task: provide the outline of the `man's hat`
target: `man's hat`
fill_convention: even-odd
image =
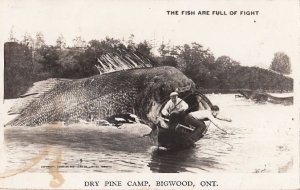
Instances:
[[[178,96],[178,93],[176,92],[172,92],[170,95],[170,97],[174,96]]]

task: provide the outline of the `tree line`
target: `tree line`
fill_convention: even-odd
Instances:
[[[174,46],[162,43],[158,49],[158,56],[153,53],[154,49],[149,41],[144,41],[136,44],[132,34],[127,41],[107,37],[102,40],[91,40],[87,43],[79,36],[74,39],[72,47],[67,47],[63,35],[59,36],[54,46],[46,44],[42,33],[37,33],[34,40],[30,35],[25,34],[22,40],[18,42],[15,38],[11,38],[4,44],[5,66],[5,98],[14,98],[24,93],[35,82],[51,78],[82,78],[100,74],[95,65],[99,64],[98,58],[107,53],[123,52],[136,52],[150,59],[154,66],[162,66],[164,65],[173,66],[179,69],[195,82],[198,88],[209,89],[238,89],[242,88],[260,90],[283,91],[292,91],[293,87],[293,80],[290,78],[278,73],[256,67],[243,67],[240,63],[225,55],[215,58],[213,52],[196,42],[189,44]],[[290,72],[290,65],[288,56],[281,51],[275,55],[270,68],[282,73]],[[281,65],[288,69],[283,71]]]

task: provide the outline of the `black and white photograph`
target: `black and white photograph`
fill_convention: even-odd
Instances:
[[[228,0],[213,1],[151,0],[140,1],[130,0],[1,0],[1,9],[1,103],[0,188],[9,189],[255,189],[299,189],[299,32],[299,0],[250,1]]]

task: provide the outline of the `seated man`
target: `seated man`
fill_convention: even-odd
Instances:
[[[166,104],[162,110],[161,112],[163,116],[163,117],[168,118],[170,119],[169,124],[170,128],[173,129],[175,128],[178,123],[182,120],[185,114],[184,111],[186,111],[188,108],[188,104],[183,100],[179,98],[178,97],[178,93],[176,92],[172,92],[170,95],[170,99]]]
[[[192,126],[196,127],[196,129],[191,138],[193,138],[202,137],[205,132],[207,131],[207,127],[204,122],[205,121],[211,121],[217,127],[219,126],[215,123],[219,123],[217,121],[217,119],[229,122],[231,122],[231,119],[223,118],[219,116],[218,115],[219,111],[219,107],[215,105],[214,104],[211,108],[211,110],[199,110],[189,113],[185,119],[185,123],[188,125],[192,125]]]

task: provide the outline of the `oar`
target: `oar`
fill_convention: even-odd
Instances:
[[[157,116],[157,118],[162,119],[165,121],[169,122],[169,119],[161,117],[162,116]]]
[[[184,97],[176,104],[172,110],[170,110],[170,114],[173,110],[174,111],[177,106],[178,105],[186,98],[191,95],[190,93]]]

